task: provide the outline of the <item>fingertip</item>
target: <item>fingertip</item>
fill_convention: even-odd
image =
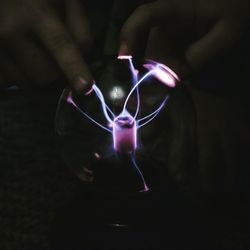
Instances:
[[[127,43],[123,42],[122,41],[119,48],[118,59],[120,56],[120,58],[124,56],[127,56],[131,55],[131,51],[128,46]]]
[[[157,15],[155,7],[155,4],[151,4],[147,3],[149,4],[144,4],[136,8],[133,13],[129,16],[123,25],[120,32],[120,42],[119,55],[130,55],[137,52],[137,51],[141,49],[139,48],[142,47],[144,51],[144,47],[148,37],[148,33],[151,27],[155,25],[155,15]]]
[[[93,91],[93,86],[95,83],[95,81],[93,81],[90,89],[86,91],[84,95],[86,96],[90,95]]]
[[[73,85],[73,89],[75,93],[79,95],[83,94],[84,95],[88,95],[93,91],[92,87],[95,82],[93,81],[95,80],[86,80],[85,78],[81,77],[78,79],[77,79]]]

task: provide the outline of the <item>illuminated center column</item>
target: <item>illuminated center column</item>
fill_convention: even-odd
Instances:
[[[137,146],[137,133],[136,122],[134,118],[130,115],[128,114],[125,116],[121,115],[115,118],[113,124],[113,137],[114,149],[119,152],[126,153],[130,153],[136,150]]]

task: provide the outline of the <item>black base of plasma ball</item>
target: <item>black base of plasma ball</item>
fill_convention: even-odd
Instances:
[[[190,244],[194,250],[197,244],[197,239],[202,239],[199,235],[200,229],[196,224],[195,218],[188,204],[183,197],[182,193],[172,184],[166,181],[164,186],[160,177],[158,188],[154,179],[158,174],[163,175],[162,173],[151,171],[152,176],[149,178],[149,169],[150,161],[138,160],[138,164],[141,164],[141,170],[145,172],[145,179],[149,181],[150,191],[146,192],[141,192],[143,187],[141,180],[128,159],[114,157],[112,158],[98,161],[93,168],[96,174],[94,183],[88,185],[84,185],[76,192],[76,196],[62,209],[58,212],[57,217],[52,226],[51,237],[52,249],[59,250],[69,249],[74,250],[82,249],[101,250],[121,250],[125,249],[158,250],[170,248],[173,249],[186,249]]]

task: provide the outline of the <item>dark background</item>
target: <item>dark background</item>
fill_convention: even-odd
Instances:
[[[61,207],[69,201],[81,184],[75,176],[71,175],[60,158],[57,149],[54,128],[54,118],[57,102],[62,88],[59,82],[46,89],[36,89],[32,91],[8,91],[1,93],[0,98],[0,249],[6,250],[23,249],[49,249],[49,231],[56,214]],[[240,111],[245,111],[243,116],[247,122],[250,108],[248,87],[249,83],[249,34],[246,34],[233,50],[229,51],[213,64],[208,67],[193,79],[194,85],[200,90],[205,91],[211,95],[210,101],[213,102],[213,97],[226,99],[230,107],[239,107]],[[221,236],[213,249],[250,249],[250,230],[243,230],[244,224],[247,224],[248,205],[249,156],[249,149],[246,145],[245,159],[239,159],[239,165],[242,169],[242,186],[235,201],[240,206],[235,210],[227,206],[222,206],[224,210],[218,213],[220,223],[229,224],[233,229]],[[228,109],[224,112],[215,112],[213,119],[223,119],[224,114],[228,115],[232,111]],[[99,14],[95,14],[92,19],[93,24]],[[100,44],[103,39],[102,35],[98,35]],[[208,102],[202,105],[210,107],[210,103]],[[99,57],[97,53],[93,58]]]

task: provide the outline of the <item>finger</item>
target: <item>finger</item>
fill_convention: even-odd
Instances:
[[[9,86],[12,85],[17,85],[24,88],[29,86],[29,82],[23,71],[18,67],[9,55],[5,52],[1,51],[0,54],[0,67],[2,75],[5,81],[5,85]]]
[[[176,37],[171,36],[165,32],[159,27],[155,27],[150,30],[150,32],[145,53],[146,58],[155,60],[156,61],[163,63],[167,65],[177,73],[179,74],[179,63],[177,54],[176,49]]]
[[[75,91],[79,93],[86,93],[90,91],[92,87],[93,82],[93,78],[85,62],[81,56],[81,54],[79,50],[76,46],[71,37],[65,28],[63,24],[55,15],[51,14],[44,15],[46,16],[41,16],[35,27],[35,31],[48,49],[60,67],[67,78],[70,84]]]
[[[180,79],[186,79],[190,72],[183,59],[183,51],[181,42],[184,41],[179,42],[177,37],[165,32],[163,28],[159,27],[153,27],[150,31],[146,49],[145,53],[145,57],[161,63],[165,64],[169,67],[176,72]]]
[[[29,79],[31,83],[40,86],[44,86],[56,81],[59,75],[59,69],[52,59],[48,56],[47,52],[34,41],[29,38],[25,36],[19,36],[18,38],[14,38],[9,42],[8,46],[13,59],[20,67],[25,73]]]
[[[150,2],[150,0],[139,0],[129,1],[119,0],[115,0],[112,6],[112,19],[117,22],[123,22],[139,5],[144,3],[145,4],[148,2]]]
[[[141,6],[137,8],[127,20],[123,26],[121,30],[120,38],[121,40],[119,51],[119,55],[128,55],[132,54],[138,49],[140,40],[145,37],[149,31],[150,28],[156,24],[157,20],[156,21],[157,12],[159,11],[156,4],[149,3],[151,4],[146,4]]]
[[[73,37],[73,38],[80,47],[85,52],[90,48],[93,42],[92,34],[91,33],[87,16],[86,12],[83,5],[82,4],[79,0],[67,0],[66,2],[67,20],[67,24],[71,33]]]
[[[206,35],[196,42],[191,45],[186,51],[185,55],[186,59],[190,66],[194,69],[198,69],[207,63],[213,58],[219,54],[224,50],[234,44],[237,40],[242,32],[242,28],[243,30],[245,26],[240,23],[236,23],[235,20],[225,19],[220,19],[216,24]]]
[[[177,28],[179,32],[179,30],[190,29],[190,25],[192,20],[194,10],[193,9],[192,5],[182,1],[156,1],[156,2],[145,4],[137,8],[127,20],[124,25],[121,31],[121,43],[119,53],[121,55],[125,55],[132,54],[135,50],[139,48],[144,40],[145,44],[145,37],[151,28],[156,26],[160,26],[165,28],[170,33],[176,32]]]

